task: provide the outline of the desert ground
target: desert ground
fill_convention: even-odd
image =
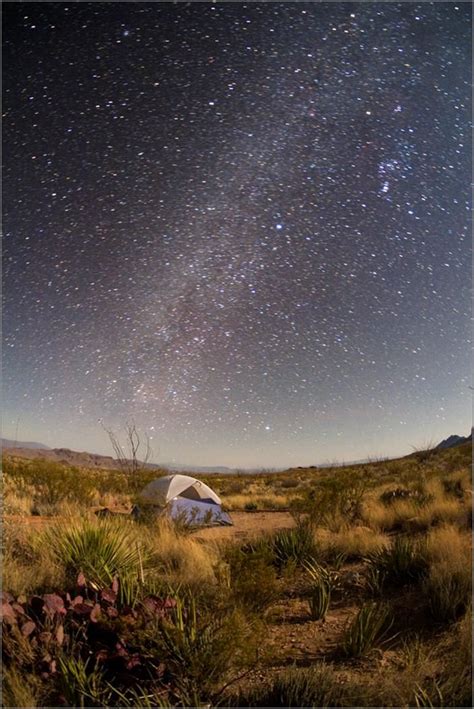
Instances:
[[[140,489],[160,472],[140,470],[133,479],[122,470],[71,467],[65,463],[6,455],[4,459],[4,531],[3,620],[4,706],[402,706],[471,706],[471,526],[472,522],[471,443],[444,450],[429,449],[397,460],[334,468],[298,468],[275,474],[198,476],[218,493],[232,518],[233,527],[192,528],[163,519],[133,520],[128,513]],[[95,512],[106,508],[118,514],[100,519]]]

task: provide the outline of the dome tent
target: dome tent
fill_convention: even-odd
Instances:
[[[159,508],[173,519],[180,519],[197,526],[211,524],[233,525],[229,515],[222,510],[220,499],[214,491],[204,483],[192,477],[179,474],[174,474],[155,479],[144,488],[139,495],[139,502],[144,506],[151,506]]]

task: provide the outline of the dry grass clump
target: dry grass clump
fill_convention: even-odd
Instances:
[[[465,518],[465,511],[460,503],[453,499],[447,499],[444,497],[439,497],[434,500],[428,505],[420,510],[417,516],[421,527],[426,529],[434,525],[442,523],[457,523],[462,524]]]
[[[372,499],[365,504],[362,516],[364,522],[371,527],[380,531],[388,531],[405,526],[407,521],[416,516],[418,509],[411,500],[397,500],[388,506],[376,499]]]
[[[3,587],[16,596],[35,592],[52,590],[56,586],[60,586],[64,581],[64,569],[54,558],[51,547],[42,543],[40,532],[23,525],[19,526],[6,522],[3,527]]]
[[[208,544],[206,545],[188,536],[179,535],[171,523],[166,520],[160,520],[157,524],[150,528],[151,535],[150,540],[155,555],[162,565],[167,575],[174,581],[190,586],[216,582],[215,571],[219,558],[216,548]]]
[[[38,679],[32,675],[27,676],[23,673],[19,672],[13,667],[3,669],[3,707],[26,707],[30,708],[42,706],[39,696],[41,692]]]
[[[292,496],[284,490],[278,493],[267,492],[258,494],[248,493],[250,494],[227,495],[223,495],[222,500],[225,507],[231,511],[242,510],[272,510],[270,509],[279,510],[288,509],[290,500]]]
[[[31,515],[32,505],[31,497],[17,494],[9,490],[10,491],[4,491],[3,513],[7,515],[22,516],[27,516]]]
[[[336,532],[330,532],[330,530],[323,528],[316,529],[315,536],[316,543],[323,556],[332,556],[343,555],[348,559],[354,559],[364,557],[373,552],[389,545],[389,538],[384,534],[367,527],[356,526],[343,528]]]
[[[410,532],[423,531],[442,523],[456,523],[463,526],[467,520],[468,508],[467,495],[463,492],[458,495],[449,492],[452,486],[457,490],[462,483],[450,485],[437,478],[433,478],[421,486],[419,497],[396,499],[390,502],[385,502],[381,499],[380,488],[376,491],[378,496],[366,500],[362,514],[362,517],[366,524],[375,529],[383,531],[397,530]],[[459,479],[465,480],[464,476],[459,475]]]
[[[98,506],[115,509],[120,508],[129,509],[132,505],[131,495],[125,494],[121,495],[117,493],[105,492],[98,491],[95,491],[93,502]]]
[[[426,544],[428,557],[432,565],[445,566],[455,569],[461,569],[466,567],[470,567],[470,544],[471,538],[469,533],[463,532],[453,525],[447,525],[431,530],[427,537]]]
[[[447,525],[431,531],[427,538],[426,547],[429,564],[429,570],[423,586],[430,610],[435,620],[442,622],[449,622],[457,619],[466,611],[471,597],[471,585],[472,587],[470,536],[451,525]]]

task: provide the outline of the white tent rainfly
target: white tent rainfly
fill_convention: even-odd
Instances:
[[[221,501],[217,494],[206,484],[190,476],[175,474],[155,479],[146,486],[139,495],[139,505],[158,507],[173,519],[181,519],[189,523],[198,526],[209,524],[231,525],[232,521],[227,513],[222,510]]]

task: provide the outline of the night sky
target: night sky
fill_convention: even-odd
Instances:
[[[154,439],[155,460],[199,465],[284,466],[402,454],[453,433],[465,436],[470,427],[469,350],[470,223],[469,219],[470,147],[471,3],[4,3],[4,436],[110,454],[110,445],[99,421],[117,430],[131,419]]]

